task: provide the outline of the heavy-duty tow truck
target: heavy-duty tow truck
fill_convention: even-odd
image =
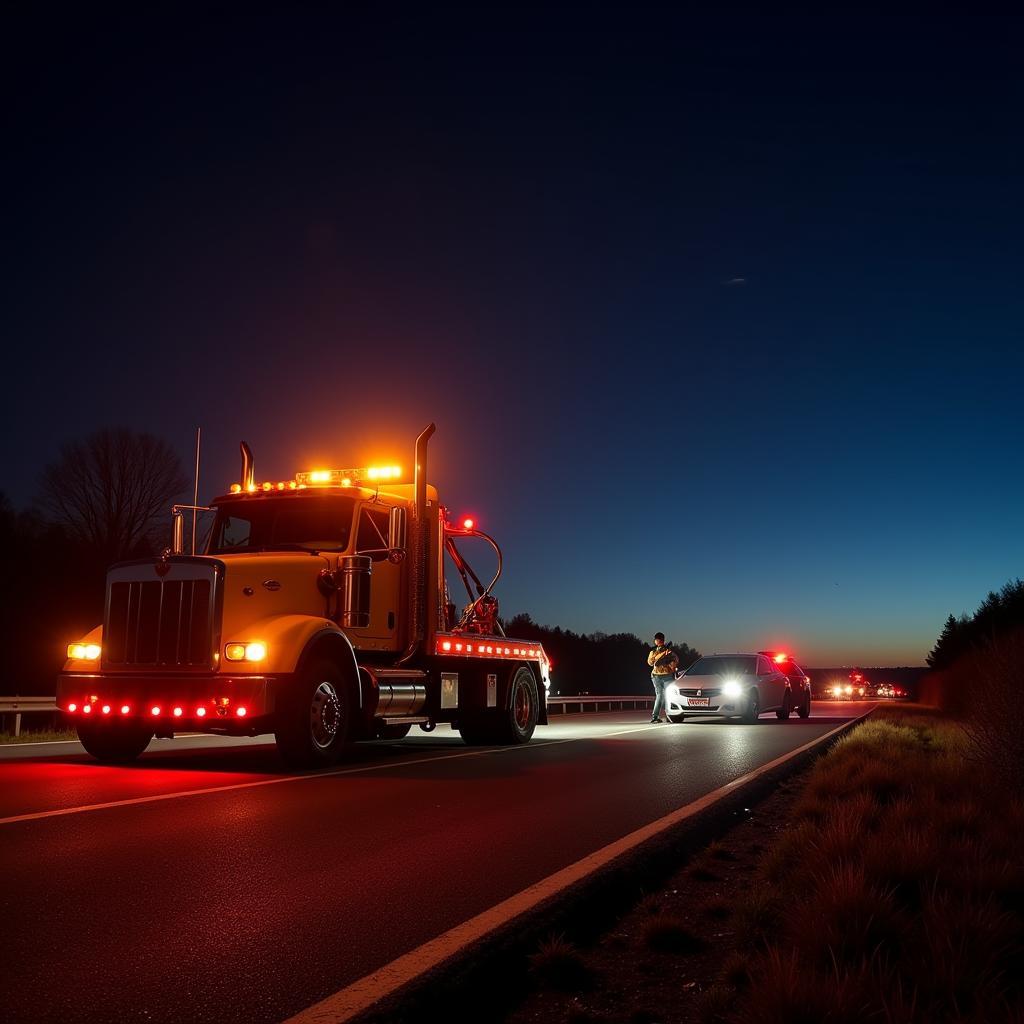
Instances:
[[[293,767],[332,765],[352,740],[404,738],[414,724],[427,731],[449,722],[468,744],[521,744],[530,741],[537,724],[546,724],[550,665],[541,644],[504,636],[493,589],[503,569],[499,545],[470,520],[452,525],[426,475],[431,423],[416,439],[412,484],[393,466],[300,472],[291,480],[256,483],[252,450],[242,441],[241,481],[208,506],[178,505],[173,508],[173,544],[158,557],[119,563],[107,571],[104,624],[68,647],[68,659],[57,685],[57,706],[73,720],[85,750],[102,761],[129,761],[142,754],[152,738],[191,732],[252,736],[272,732],[283,757]],[[469,564],[460,545],[470,537],[488,542],[497,557],[497,571],[486,585]],[[212,512],[210,535],[203,554],[184,554],[184,515]],[[464,583],[469,602],[458,612],[446,582],[447,567]]]

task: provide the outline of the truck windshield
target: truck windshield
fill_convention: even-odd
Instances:
[[[689,676],[732,675],[741,675],[754,674],[756,670],[756,657],[705,657],[700,659],[684,673]]]
[[[351,533],[355,503],[353,498],[336,495],[299,495],[259,498],[219,506],[210,539],[209,555],[271,550],[341,551],[348,548]]]

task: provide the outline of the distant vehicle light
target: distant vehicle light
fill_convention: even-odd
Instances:
[[[849,695],[852,695],[853,689],[852,685],[847,685],[845,688],[845,693]]]
[[[730,698],[736,698],[742,695],[742,687],[740,683],[732,678],[723,682],[722,691],[723,696]]]

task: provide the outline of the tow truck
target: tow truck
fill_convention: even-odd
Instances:
[[[207,506],[177,504],[172,510],[173,544],[159,556],[116,564],[107,571],[104,623],[67,647],[68,658],[57,684],[57,706],[73,720],[84,749],[101,761],[133,761],[155,736],[169,738],[180,732],[254,736],[271,732],[286,763],[299,768],[333,765],[353,740],[404,738],[415,724],[428,733],[439,723],[451,724],[468,744],[521,744],[530,741],[538,724],[546,724],[550,664],[541,644],[504,636],[493,591],[503,569],[500,546],[468,519],[453,525],[427,477],[427,447],[436,425],[430,424],[416,439],[412,483],[394,466],[307,470],[288,480],[257,482],[251,448],[241,442],[241,480]],[[184,515],[213,512],[213,523],[203,554],[184,554]],[[469,539],[485,541],[496,555],[497,569],[486,584],[467,561],[462,546]],[[448,571],[463,584],[469,601],[458,611],[445,578]]]

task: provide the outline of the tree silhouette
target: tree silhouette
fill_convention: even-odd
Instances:
[[[167,443],[151,435],[122,428],[98,431],[83,442],[63,445],[59,459],[44,469],[37,503],[46,515],[74,538],[87,546],[105,563],[150,553],[166,541],[170,506],[188,484],[179,457]]]

